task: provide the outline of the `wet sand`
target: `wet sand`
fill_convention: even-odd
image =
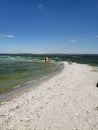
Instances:
[[[81,64],[74,63],[70,64],[66,62],[64,62],[64,68],[62,71],[51,78],[43,82],[40,82],[37,87],[35,87],[29,91],[21,93],[21,95],[15,97],[9,101],[5,101],[1,103],[0,110],[0,130],[98,130],[98,89],[96,85],[98,81],[98,71],[94,71],[94,68],[90,66]]]

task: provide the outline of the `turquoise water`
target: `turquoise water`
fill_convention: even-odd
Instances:
[[[60,61],[65,61],[70,60],[74,62],[96,66],[98,67],[98,55],[71,55],[61,54],[47,55],[52,59],[50,60],[55,62],[53,63],[48,63],[48,64],[44,62],[44,59],[46,55],[41,55],[23,54],[0,54],[0,94],[10,91],[17,87],[25,85],[23,84],[30,81],[36,80],[44,76],[49,74],[50,73],[54,70],[56,66],[55,61],[59,62]]]
[[[44,57],[41,61],[39,57],[34,57],[31,55],[0,55],[0,93],[3,93],[11,90],[15,88],[13,87],[21,86],[25,83],[31,80],[35,80],[41,77],[46,75],[51,72],[52,72],[53,68],[54,68],[55,64],[50,63],[48,64],[44,62]]]

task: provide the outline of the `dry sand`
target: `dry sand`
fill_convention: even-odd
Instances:
[[[7,101],[1,103],[0,110],[0,130],[98,130],[98,89],[96,85],[98,81],[98,71],[94,71],[94,68],[90,66],[75,63],[69,64],[66,62],[64,62],[64,68],[60,73],[49,80],[41,84],[30,92],[26,92],[10,101],[5,102]]]

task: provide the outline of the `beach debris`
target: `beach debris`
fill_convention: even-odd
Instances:
[[[98,106],[94,109],[98,111]]]
[[[89,114],[89,111],[86,111],[87,114]]]
[[[19,106],[16,106],[16,109],[19,109]]]
[[[98,83],[97,82],[96,87],[98,87]]]
[[[70,64],[71,66],[72,62],[71,60],[67,60],[68,64]]]
[[[1,113],[0,117],[4,117],[6,115],[2,114]]]

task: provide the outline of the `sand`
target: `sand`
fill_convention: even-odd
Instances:
[[[64,62],[64,68],[60,73],[53,77],[49,80],[40,84],[36,87],[30,91],[22,93],[19,97],[16,97],[9,101],[5,101],[1,103],[0,110],[0,130],[98,130],[98,89],[96,85],[98,81],[98,71],[93,69],[95,68],[87,65],[74,63],[70,64],[66,62]]]

